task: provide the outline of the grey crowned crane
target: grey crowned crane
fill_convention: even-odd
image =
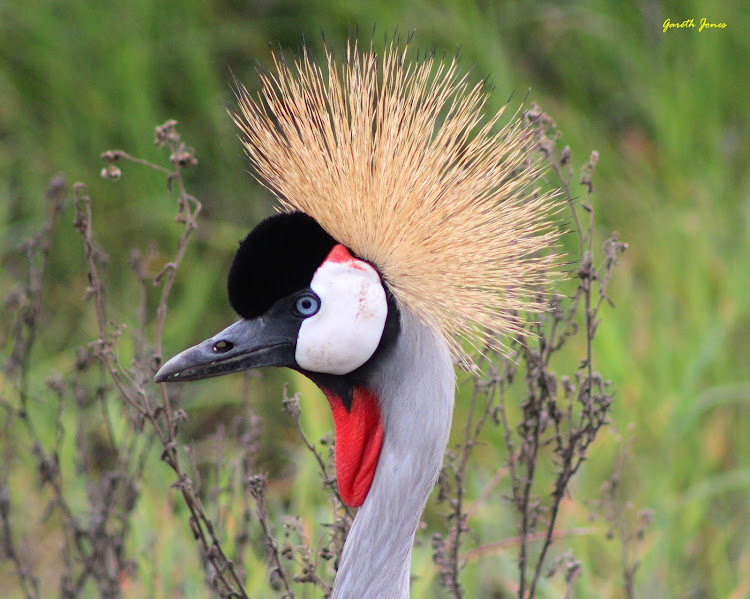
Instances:
[[[521,121],[498,128],[502,111],[485,118],[486,91],[459,75],[455,60],[447,63],[429,56],[409,62],[406,49],[392,45],[379,54],[349,45],[341,65],[329,51],[325,70],[312,61],[305,50],[295,63],[275,57],[275,72],[261,75],[262,92],[254,99],[243,87],[238,90],[239,110],[233,115],[258,180],[278,198],[280,213],[261,222],[240,244],[228,275],[228,300],[241,319],[221,332],[169,360],[155,376],[158,382],[190,381],[258,367],[289,367],[311,378],[327,397],[333,414],[337,481],[343,501],[359,509],[344,546],[332,594],[334,599],[408,598],[411,548],[420,517],[438,475],[449,434],[455,391],[454,361],[466,358],[460,339],[467,339],[477,347],[493,347],[501,336],[519,331],[524,313],[543,310],[542,288],[558,262],[550,248],[558,234],[548,225],[555,203],[551,194],[536,194],[537,166],[530,159],[535,138]]]

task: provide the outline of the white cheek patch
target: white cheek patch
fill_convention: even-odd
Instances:
[[[317,313],[303,321],[298,336],[295,358],[300,367],[309,371],[339,375],[349,373],[365,363],[373,354],[380,343],[387,315],[387,304],[385,292],[377,271],[367,263],[353,258],[343,246],[337,245],[316,271],[310,286],[320,298],[321,306]]]

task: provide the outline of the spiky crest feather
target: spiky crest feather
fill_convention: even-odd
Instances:
[[[477,346],[497,344],[495,333],[512,335],[523,327],[522,313],[545,309],[537,294],[557,260],[548,250],[558,235],[547,223],[555,204],[552,193],[537,195],[534,184],[541,173],[532,159],[533,135],[520,120],[494,131],[504,109],[487,120],[483,112],[487,99],[482,82],[470,86],[466,75],[459,75],[456,58],[447,64],[429,55],[416,62],[407,62],[407,49],[392,43],[382,54],[359,51],[357,44],[348,44],[345,63],[339,64],[328,50],[326,73],[309,57],[306,48],[292,65],[274,53],[275,73],[261,73],[262,90],[256,100],[241,85],[238,90],[239,112],[233,115],[259,181],[277,195],[283,210],[301,210],[314,218],[331,236],[377,267],[397,301],[443,334],[456,358],[463,355],[458,337],[467,337]]]

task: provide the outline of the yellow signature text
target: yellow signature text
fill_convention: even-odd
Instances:
[[[723,29],[728,26],[725,22],[711,23],[705,17],[700,19],[699,25],[696,25],[694,18],[687,19],[681,22],[672,22],[668,17],[663,24],[663,32],[665,33],[671,29],[698,28],[698,32],[701,32],[705,29]]]

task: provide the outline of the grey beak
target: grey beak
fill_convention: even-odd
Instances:
[[[298,327],[290,327],[289,323],[276,321],[263,316],[250,320],[244,319],[234,323],[216,335],[184,351],[170,359],[154,376],[157,383],[189,381],[218,376],[249,369],[270,366],[295,366],[296,361],[294,357]]]

